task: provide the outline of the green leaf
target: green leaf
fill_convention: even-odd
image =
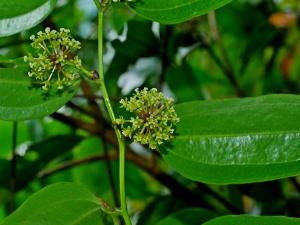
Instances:
[[[27,74],[28,70],[27,65],[23,61],[23,59],[17,59],[13,67],[9,68],[0,68],[0,120],[13,120],[11,121],[34,119],[43,117],[51,114],[60,108],[73,97],[78,88],[78,83],[63,92],[59,92],[55,90],[49,93],[45,93],[40,86],[33,86],[31,77],[30,79]]]
[[[171,90],[175,95],[176,97],[176,101],[181,103],[182,102],[197,100],[203,99],[202,95],[201,84],[195,78],[191,69],[188,64],[184,62],[180,67],[172,67],[166,70],[166,80]]]
[[[186,21],[195,17],[205,14],[226,4],[232,0],[184,0],[186,1],[178,0],[170,0],[166,1],[156,0],[137,0],[132,3],[128,5],[138,14],[150,20],[153,20],[161,23],[168,24],[174,24]]]
[[[207,210],[198,208],[189,208],[177,212],[167,217],[158,223],[156,224],[159,225],[198,225],[203,223],[217,216],[216,215],[216,214]]]
[[[291,218],[280,216],[273,216],[258,217],[242,215],[243,216],[225,216],[216,218],[205,223],[203,225],[254,225],[271,225],[269,224],[276,225],[296,225],[300,224],[300,219],[296,218]]]
[[[0,36],[8,36],[17,33],[35,26],[41,22],[53,9],[56,3],[56,0],[30,0],[32,1],[24,0],[12,1],[0,0]]]
[[[300,116],[300,96],[292,95],[270,95],[261,97],[240,99],[194,102],[181,104],[175,107],[181,121],[178,126],[177,133],[179,134],[171,144],[174,148],[169,148],[162,152],[165,160],[176,170],[184,176],[193,180],[216,184],[248,183],[271,180],[292,176],[300,174],[300,124],[299,120]]]
[[[33,195],[16,211],[4,220],[0,225],[47,225],[51,224],[60,225],[102,225],[101,207],[97,198],[87,190],[77,185],[70,183],[60,183],[52,185],[45,188]]]
[[[153,201],[149,203],[145,209],[140,213],[139,219],[137,223],[137,225],[151,225],[156,224],[161,220],[171,214],[189,206],[186,203],[179,199],[173,196],[157,196]]]

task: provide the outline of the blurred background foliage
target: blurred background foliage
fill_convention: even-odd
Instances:
[[[105,35],[105,44],[106,48],[104,58],[107,85],[115,107],[118,112],[118,101],[122,96],[130,95],[134,88],[146,86],[158,88],[174,98],[178,103],[188,101],[253,96],[275,93],[300,93],[300,0],[235,0],[229,5],[209,14],[178,25],[162,25],[144,20],[135,15],[121,4],[117,4],[106,12]],[[0,221],[29,196],[46,185],[62,181],[69,181],[82,184],[112,205],[118,205],[118,192],[116,143],[112,128],[107,121],[107,117],[102,108],[101,92],[96,96],[92,95],[89,86],[83,83],[81,91],[64,107],[49,117],[32,121],[19,122],[17,139],[16,190],[15,196],[10,193],[10,183],[12,136],[13,123],[0,121]],[[187,180],[175,173],[162,162],[157,152],[151,152],[143,146],[132,144],[128,146],[126,176],[130,212],[137,224],[153,224],[175,211],[193,206],[209,209],[221,215],[227,214],[276,215],[300,216],[300,187],[297,178],[286,179],[256,184],[220,186],[203,184]],[[97,12],[92,0],[59,0],[55,9],[43,23],[25,32],[0,39],[0,58],[18,58],[31,51],[29,36],[46,27],[56,29],[62,27],[70,29],[73,36],[82,42],[81,56],[86,67],[92,69],[97,68]],[[11,202],[15,198],[17,203]]]

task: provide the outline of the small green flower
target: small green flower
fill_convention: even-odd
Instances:
[[[173,106],[173,99],[165,97],[163,93],[159,92],[154,88],[148,90],[148,88],[144,88],[143,90],[136,89],[134,95],[129,99],[123,99],[120,101],[121,107],[132,113],[134,116],[127,120],[122,117],[116,119],[116,124],[120,126],[124,136],[142,144],[149,145],[150,149],[157,149],[159,145],[174,138],[174,127],[179,121],[178,117]]]
[[[31,45],[36,52],[36,57],[30,54],[24,57],[24,61],[28,63],[30,68],[29,76],[39,81],[43,85],[42,88],[47,91],[51,86],[55,86],[59,90],[71,85],[79,78],[79,71],[84,71],[80,58],[74,54],[81,48],[80,42],[73,39],[70,35],[70,30],[62,28],[58,31],[54,30],[50,30],[50,28],[46,28],[44,32],[38,32],[37,35],[33,35],[29,38],[33,41]]]

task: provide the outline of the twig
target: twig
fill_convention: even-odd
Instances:
[[[98,100],[103,100],[103,96],[95,95],[86,95],[78,94],[73,97],[78,98],[85,98],[89,100],[95,100],[100,99]],[[109,98],[113,101],[119,102],[121,99],[121,97],[116,96],[112,96]]]
[[[91,134],[91,135],[100,136],[109,143],[115,146],[117,146],[117,142],[115,134],[112,129],[112,127],[106,124],[100,123],[91,123],[85,122],[79,119],[67,116],[60,113],[54,113],[50,116],[53,118],[74,128],[75,129],[81,129]]]
[[[160,50],[161,48],[160,58],[161,56],[162,70],[159,79],[159,90],[162,90],[164,82],[165,82],[166,71],[169,64],[168,51],[168,46],[172,31],[172,26],[166,24],[165,31],[162,36],[161,46]]]
[[[94,118],[99,118],[100,115],[95,113],[94,112],[90,110],[80,106],[70,101],[70,102],[67,103],[67,106],[78,111]]]
[[[13,122],[13,126],[12,145],[12,156],[11,165],[10,184],[10,190],[11,194],[10,203],[10,212],[13,212],[15,208],[15,200],[16,182],[16,172],[17,160],[16,162],[17,157],[16,153],[17,139],[17,132],[18,124],[17,122]]]
[[[45,169],[39,172],[36,177],[39,179],[44,178],[45,178],[56,173],[61,172],[68,169],[73,168],[73,167],[83,165],[88,163],[92,163],[98,161],[105,160],[107,156],[109,159],[110,160],[117,160],[118,158],[118,156],[116,152],[112,152],[114,153],[110,153],[108,156],[102,155],[96,155],[81,159],[77,160],[73,160],[67,161],[55,167],[51,168]]]
[[[208,193],[209,194],[217,200],[222,204],[229,210],[233,213],[235,214],[239,214],[243,213],[242,211],[235,206],[233,205],[226,199],[222,196],[217,193],[209,187],[208,186],[201,183],[197,183],[197,186],[202,190]]]
[[[298,193],[300,193],[300,185],[295,177],[293,177],[289,178],[289,179],[294,186]]]
[[[50,116],[53,118],[76,129],[76,128],[84,130],[92,134],[96,134],[99,133],[99,129],[101,129],[97,126],[94,125],[96,124],[88,123],[86,122],[76,118],[64,115],[65,114],[57,113],[58,112],[54,113]]]
[[[214,11],[208,14],[208,16],[209,25],[210,25],[213,38],[217,41],[218,46],[221,52],[221,54],[225,64],[225,71],[224,69],[225,74],[235,89],[237,95],[241,97],[243,96],[243,94],[240,88],[238,81],[236,80],[236,76],[234,70],[234,69],[231,63],[226,50],[220,33],[219,30],[216,18],[215,12]]]

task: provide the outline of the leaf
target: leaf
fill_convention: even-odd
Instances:
[[[240,216],[225,216],[214,219],[203,224],[204,225],[255,225],[271,225],[269,224],[276,225],[296,225],[300,224],[300,219],[296,218],[291,218],[280,216],[270,216],[258,217],[242,215]]]
[[[161,220],[169,215],[186,207],[188,206],[186,205],[187,204],[173,196],[158,196],[151,202],[147,205],[147,206],[141,213],[138,220],[137,225],[151,225],[156,224]]]
[[[52,11],[56,3],[56,0],[30,0],[32,1],[24,0],[12,1],[0,0],[0,36],[7,36],[15,34],[33,27],[38,24],[45,19],[48,14]]]
[[[78,88],[78,83],[67,89],[63,92],[57,92],[56,90],[49,93],[45,93],[40,86],[34,87],[32,83],[32,79],[27,76],[28,69],[27,65],[23,61],[23,59],[16,59],[14,67],[8,68],[0,68],[0,120],[13,120],[11,121],[34,119],[43,117],[51,114],[56,111],[60,108],[67,102],[71,99],[76,92]]]
[[[153,20],[165,24],[174,24],[186,21],[195,17],[205,14],[222,6],[230,2],[232,0],[184,0],[186,1],[178,0],[170,0],[166,1],[156,0],[137,0],[132,3],[129,3],[129,6],[138,14],[150,20]]]
[[[100,161],[98,162],[89,163],[72,168],[72,175],[73,181],[86,187],[94,193],[98,193],[102,197],[108,200],[105,195],[107,192],[109,197],[111,196],[110,187],[111,187],[108,181],[108,175],[107,171],[106,164]],[[91,157],[103,152],[103,145],[98,137],[90,137],[85,139],[78,145],[77,145],[73,152],[73,160],[80,160],[87,157]],[[99,185],[99,181],[101,181],[101,185]],[[94,172],[97,171],[97,173]]]
[[[175,95],[176,97],[176,101],[179,102],[191,101],[196,100],[203,99],[202,95],[201,84],[195,78],[191,69],[188,64],[184,62],[180,67],[172,67],[166,70],[166,80],[170,88]]]
[[[97,198],[90,192],[80,186],[70,183],[59,183],[48,186],[30,197],[24,204],[2,222],[1,225],[47,225],[51,224],[60,225],[103,225],[101,214],[101,207]]]
[[[189,208],[177,212],[167,217],[158,223],[156,224],[159,225],[198,225],[203,223],[217,216],[216,215],[216,214],[207,210],[198,208]]]
[[[171,144],[174,148],[169,148],[162,152],[165,160],[176,170],[184,176],[190,179],[207,183],[221,184],[247,183],[271,180],[292,176],[300,174],[300,124],[299,120],[300,116],[300,96],[292,95],[270,95],[261,97],[229,100],[205,101],[193,102],[181,104],[176,107],[177,114],[181,120],[177,130],[178,135]]]

